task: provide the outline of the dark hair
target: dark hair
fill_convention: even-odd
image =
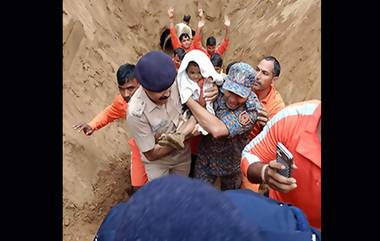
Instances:
[[[124,85],[126,82],[135,78],[135,65],[131,64],[122,64],[118,69],[116,74],[117,78],[117,81],[118,85]]]
[[[234,61],[230,63],[229,63],[226,68],[226,73],[228,76],[229,70],[233,64],[234,66],[235,63],[239,63],[241,61]]]
[[[189,23],[191,18],[191,16],[189,15],[184,15],[183,17],[183,21]]]
[[[180,42],[182,42],[183,38],[186,37],[189,39],[190,39],[190,37],[188,33],[182,33],[179,37]]]
[[[213,64],[214,67],[222,67],[223,63],[223,59],[222,58],[218,53],[214,53],[211,57],[210,59],[212,64]]]
[[[272,61],[274,66],[272,73],[273,73],[275,77],[278,77],[279,76],[281,71],[281,67],[279,62],[275,57],[271,56],[267,56],[262,59],[263,60]]]
[[[186,51],[182,48],[178,47],[180,48],[176,48],[173,52],[174,52],[174,56],[177,55],[181,61],[182,61],[186,53]]]
[[[199,69],[199,65],[194,61],[190,61],[187,66],[186,68],[186,72],[191,64],[192,65],[193,65],[198,67]]]
[[[215,37],[211,36],[207,38],[206,42],[206,46],[215,46],[216,45],[216,41]]]

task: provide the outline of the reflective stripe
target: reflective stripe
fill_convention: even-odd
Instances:
[[[246,152],[244,157],[246,157],[249,164],[255,163],[256,162],[260,162],[261,160],[255,155],[249,152]]]
[[[312,115],[320,103],[320,102],[311,101],[306,103],[298,104],[298,103],[288,106],[279,112],[269,121],[267,123],[262,131],[249,143],[245,147],[242,152],[242,158],[245,157],[250,164],[261,160],[258,157],[250,152],[251,148],[252,149],[264,139],[269,131],[275,124],[283,119],[291,116],[304,115]]]

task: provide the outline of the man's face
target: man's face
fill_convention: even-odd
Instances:
[[[267,89],[270,87],[274,80],[278,78],[279,77],[274,77],[273,72],[274,65],[272,61],[268,61],[264,59],[257,65],[256,69],[257,73],[256,76],[256,80],[252,87],[255,92],[259,92]]]
[[[171,92],[171,87],[169,87],[169,88],[165,90],[160,92],[156,92],[150,91],[144,88],[144,90],[147,95],[150,99],[151,101],[158,105],[163,105],[167,103],[169,96],[170,98]]]
[[[213,55],[215,52],[216,48],[215,44],[214,46],[208,45],[205,47],[207,48],[207,52],[211,55]]]
[[[224,99],[228,108],[232,110],[234,110],[241,106],[246,102],[248,98],[244,98],[234,93],[227,90],[224,90]]]
[[[182,38],[181,44],[184,49],[188,49],[190,47],[191,43],[191,42],[190,38],[189,38],[185,36],[185,37]]]
[[[181,61],[176,53],[173,58],[173,60],[175,64],[177,69],[178,69],[181,63]]]
[[[119,90],[120,93],[123,98],[126,102],[129,102],[130,99],[140,85],[138,81],[135,79],[131,79],[133,80],[125,81],[127,82],[123,84],[125,85],[120,85],[118,86]]]

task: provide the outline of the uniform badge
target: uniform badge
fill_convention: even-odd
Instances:
[[[244,112],[240,113],[239,118],[239,122],[240,124],[246,126],[244,125],[248,125],[251,121],[251,119],[249,115],[246,111],[242,111]]]

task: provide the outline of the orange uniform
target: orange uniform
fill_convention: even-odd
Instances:
[[[174,50],[177,48],[183,48],[181,44],[177,35],[175,27],[171,27],[173,28],[170,28],[171,42],[172,42],[173,50]],[[198,49],[204,51],[204,49],[202,49],[201,42],[201,36],[198,34],[196,34],[189,48],[187,49],[183,49],[187,52],[191,51],[189,50]]]
[[[292,204],[302,209],[305,213],[310,224],[315,227],[321,228],[321,145],[318,136],[318,126],[321,116],[321,102],[317,100],[298,103],[291,105],[282,110],[269,121],[261,133],[246,146],[242,153],[241,166],[242,175],[247,177],[247,171],[250,164],[260,161],[266,163],[276,159],[276,145],[279,141],[286,146],[289,151],[293,154],[294,162],[298,168],[293,170],[292,175],[297,181],[297,188],[287,193],[282,193],[270,189],[269,194],[271,198]]]
[[[271,89],[269,93],[264,99],[260,100],[260,101],[268,113],[270,119],[281,110],[285,107],[285,104],[279,92],[272,86],[271,85]],[[246,177],[243,176],[242,181],[241,188],[246,188],[256,192],[258,192],[259,186],[259,184],[254,184],[249,182]],[[259,123],[256,123],[252,129],[251,134],[250,132],[249,139],[251,140],[258,135],[261,131],[261,129]]]
[[[117,95],[114,99],[112,105],[107,107],[92,120],[88,123],[95,131],[103,127],[109,123],[117,119],[126,119],[126,115],[128,106],[128,104],[121,95]],[[135,187],[140,187],[147,183],[148,179],[147,180],[147,175],[145,171],[145,168],[141,160],[140,152],[133,138],[131,138],[128,142],[131,152],[131,185]]]
[[[224,53],[226,50],[229,44],[229,39],[224,39],[222,43],[215,49],[215,53],[219,54],[222,58],[224,54]],[[202,47],[201,46],[201,50],[206,53],[209,58],[211,58],[211,56],[207,51],[207,50]]]

